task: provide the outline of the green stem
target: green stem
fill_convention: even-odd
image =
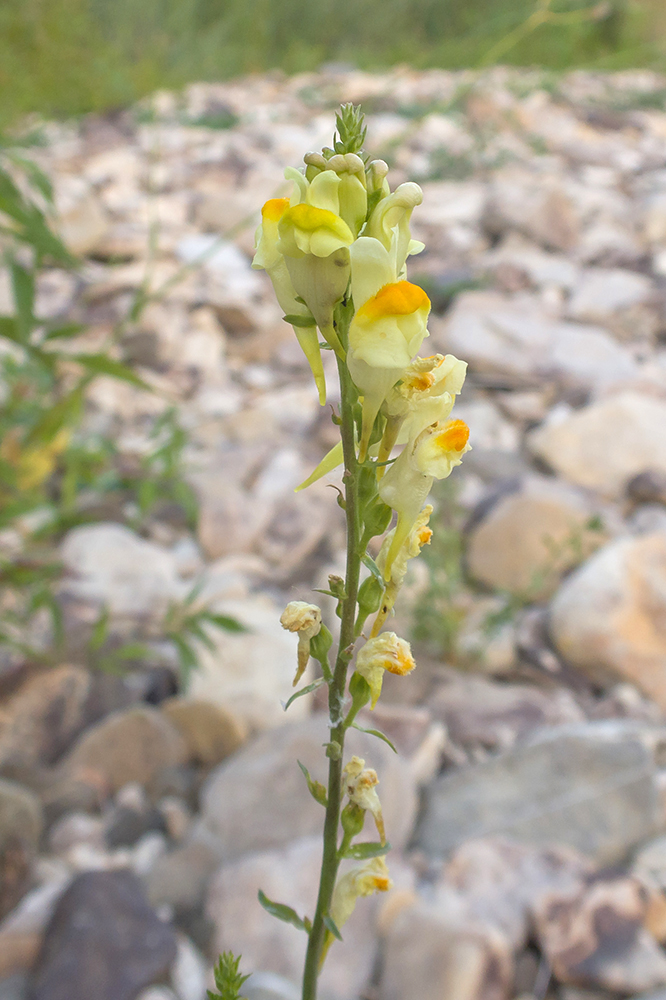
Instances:
[[[329,721],[330,729],[328,797],[323,837],[323,855],[318,898],[307,950],[304,970],[302,1000],[316,1000],[320,960],[325,939],[324,917],[329,913],[339,865],[338,846],[338,832],[342,799],[342,773],[345,732],[347,728],[343,713],[348,668],[355,636],[355,622],[361,561],[359,500],[358,493],[358,465],[355,449],[353,407],[356,400],[356,393],[345,362],[338,359],[338,366],[341,390],[341,431],[345,470],[344,477],[347,535],[346,597],[342,605],[339,647],[332,682],[329,686]]]

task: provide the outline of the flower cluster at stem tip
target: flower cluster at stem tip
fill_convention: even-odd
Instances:
[[[407,279],[407,259],[425,248],[410,234],[411,215],[424,198],[419,185],[406,181],[391,192],[386,162],[368,159],[362,148],[365,135],[361,110],[346,104],[337,119],[338,134],[331,148],[305,154],[303,169],[287,168],[284,176],[294,184],[290,197],[270,199],[263,207],[253,266],[267,271],[286,322],[291,324],[310,366],[322,406],[328,393],[322,351],[334,352],[340,380],[342,410],[332,418],[341,428],[342,441],[329,452],[299,489],[305,488],[343,464],[348,538],[347,580],[330,576],[328,595],[337,600],[337,614],[342,620],[338,655],[333,667],[327,657],[333,640],[316,605],[291,601],[280,620],[284,628],[298,634],[298,667],[294,683],[301,679],[311,655],[321,663],[323,677],[292,697],[325,683],[329,685],[332,735],[326,752],[333,762],[340,759],[345,732],[365,705],[375,709],[386,671],[403,677],[416,667],[408,642],[383,628],[392,611],[410,561],[431,539],[429,494],[435,480],[447,478],[470,448],[468,426],[451,414],[466,376],[466,364],[451,355],[418,356],[428,332],[431,304],[423,288]],[[344,833],[340,849],[323,861],[323,870],[346,857],[366,860],[338,877],[333,891],[324,877],[310,939],[322,962],[334,932],[348,919],[358,898],[392,886],[382,854],[388,851],[375,771],[353,756],[338,776],[336,785],[348,800],[339,817]],[[366,811],[373,817],[380,843],[351,846],[351,840],[363,827]],[[313,797],[329,810],[331,791],[307,778]],[[354,669],[346,697],[346,667],[356,651]],[[303,997],[315,997],[308,979],[307,962]],[[371,571],[359,586],[360,563]],[[374,561],[367,550],[372,538],[381,538],[373,549]]]

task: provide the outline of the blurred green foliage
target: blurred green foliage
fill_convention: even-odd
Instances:
[[[666,66],[666,50],[663,0],[373,0],[140,0],[4,0],[0,5],[0,122],[32,110],[49,115],[68,115],[123,106],[157,87],[176,87],[195,79],[221,79],[242,73],[280,67],[289,72],[312,69],[328,61],[346,61],[369,69],[406,61],[415,66],[471,67],[497,61],[562,69],[576,64],[609,68],[640,65]]]
[[[49,178],[29,159],[29,152],[0,135],[0,264],[10,280],[12,309],[0,317],[0,671],[21,659],[44,664],[57,663],[71,654],[58,592],[62,568],[57,561],[56,545],[67,529],[89,521],[117,519],[139,532],[148,531],[152,519],[166,516],[182,528],[195,526],[197,514],[196,496],[182,475],[182,453],[188,441],[175,409],[168,409],[154,422],[148,454],[132,457],[120,452],[112,436],[90,434],[84,420],[87,389],[102,375],[148,390],[131,365],[116,358],[122,333],[138,319],[148,302],[167,292],[168,284],[153,294],[140,287],[126,315],[114,329],[101,353],[83,350],[84,325],[40,318],[36,302],[40,279],[53,267],[75,271],[79,266],[52,227],[53,194]],[[215,613],[201,597],[201,586],[195,585],[187,597],[171,604],[149,638],[169,645],[179,666],[183,684],[198,665],[201,648],[215,649],[211,631],[244,631],[234,619]],[[90,667],[119,671],[134,663],[152,663],[156,650],[137,637],[127,641],[112,630],[108,611],[103,608],[84,649],[75,651]]]

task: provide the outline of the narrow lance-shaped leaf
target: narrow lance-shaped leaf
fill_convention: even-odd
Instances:
[[[352,727],[367,734],[372,735],[386,743],[397,755],[398,751],[392,741],[384,734],[379,730],[363,727],[354,722],[352,723]]]
[[[283,703],[283,708],[286,712],[290,706],[295,700],[308,694],[315,690],[324,684],[325,682],[324,678],[320,678],[293,694],[287,701]]]
[[[292,907],[272,901],[264,894],[262,890],[258,891],[258,899],[262,907],[273,916],[282,921],[290,924],[300,930],[307,931],[307,927],[306,923],[296,912]]]
[[[326,788],[322,783],[312,779],[307,768],[299,761],[297,761],[298,765],[305,777],[310,792],[313,798],[320,804],[325,807],[327,806],[327,792]]]
[[[363,842],[351,845],[344,851],[343,857],[360,860],[368,859],[384,855],[391,849],[391,845],[388,843],[383,844],[379,842]]]

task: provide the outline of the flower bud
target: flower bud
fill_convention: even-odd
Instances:
[[[361,833],[364,825],[365,818],[363,808],[351,800],[344,808],[341,813],[340,819],[343,830],[349,840]]]
[[[310,657],[311,640],[319,633],[322,627],[321,616],[321,610],[318,606],[300,601],[293,601],[288,604],[280,619],[280,623],[284,629],[298,634],[298,665],[296,674],[293,683],[293,687],[297,684],[306,668]]]
[[[371,691],[371,708],[374,709],[381,692],[384,671],[403,676],[413,670],[415,666],[409,643],[390,631],[369,639],[357,654],[355,669],[367,682]]]

